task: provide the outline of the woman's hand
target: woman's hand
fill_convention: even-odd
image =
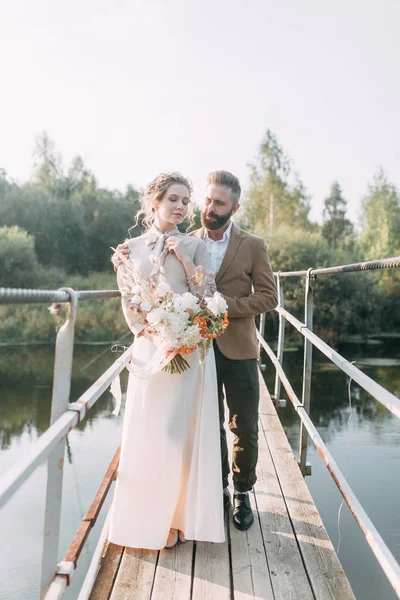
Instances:
[[[113,265],[115,273],[116,271],[117,273],[118,268],[122,263],[123,265],[123,258],[119,255],[122,254],[125,258],[129,258],[130,254],[130,248],[129,250],[128,240],[126,239],[123,243],[118,245],[115,252],[114,253],[111,258],[111,261]]]
[[[150,341],[153,345],[157,347],[157,348],[161,346],[162,342],[161,337],[156,334],[152,332],[151,333],[148,329],[144,329],[141,334],[144,337]],[[176,352],[177,348],[171,347],[170,347],[166,349],[166,356],[168,356],[173,353]]]
[[[174,252],[179,261],[183,263],[183,264],[191,262],[191,259],[183,242],[183,238],[176,236],[172,236],[167,239],[166,244],[169,252]]]

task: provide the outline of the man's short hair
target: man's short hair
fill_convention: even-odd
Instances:
[[[219,185],[223,187],[231,190],[233,198],[233,204],[235,205],[239,203],[241,194],[241,188],[240,183],[238,178],[231,173],[223,170],[219,170],[209,174],[207,182],[207,185],[214,184]]]

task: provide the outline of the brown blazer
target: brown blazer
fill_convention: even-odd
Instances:
[[[274,310],[278,302],[277,292],[265,241],[261,238],[240,229],[233,223],[229,243],[222,264],[216,276],[217,289],[224,297],[228,304],[228,314],[230,323],[224,334],[217,339],[218,348],[228,358],[236,360],[258,358],[258,345],[256,337],[255,316]],[[206,234],[206,229],[202,228],[192,233],[197,237],[204,238]]]

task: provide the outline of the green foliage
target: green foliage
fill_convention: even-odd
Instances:
[[[251,166],[250,187],[244,202],[244,215],[241,222],[246,227],[260,235],[264,234],[266,230],[272,231],[282,225],[295,222],[299,227],[306,228],[310,226],[308,216],[310,205],[305,189],[297,174],[293,172],[291,163],[277,139],[278,138],[268,129],[259,150],[259,155]]]
[[[400,193],[393,184],[389,182],[387,175],[380,168],[368,188],[367,194],[363,197],[360,223],[361,229],[359,241],[360,254],[363,256],[363,260],[370,260],[400,255]],[[377,284],[382,293],[388,300],[388,305],[398,310],[400,306],[392,303],[400,300],[400,270],[387,270],[375,275]],[[389,320],[392,320],[389,309]]]
[[[335,344],[349,334],[356,332],[366,334],[378,330],[381,324],[377,318],[379,303],[379,297],[376,291],[374,281],[370,273],[361,274],[360,273],[323,276],[312,282],[314,293],[314,329],[325,341]],[[332,250],[321,232],[306,232],[300,229],[293,229],[287,226],[283,226],[268,236],[267,244],[272,265],[274,270],[288,271],[305,270],[311,267],[320,268],[332,265],[351,262],[351,255]],[[304,322],[304,304],[305,298],[304,277],[284,278],[284,287],[285,307],[300,320]],[[300,338],[296,331],[289,327],[289,337],[297,342]]]
[[[50,314],[47,305],[2,305],[0,309],[0,341],[29,341],[54,342],[58,328],[65,322],[65,305],[62,305],[60,316],[56,317]],[[75,331],[75,341],[115,341],[126,334],[128,343],[131,336],[123,315],[119,298],[85,301],[79,302]],[[62,286],[68,286],[76,290],[99,289],[117,289],[115,273],[94,273],[87,277],[77,275],[67,277],[63,272],[53,269],[49,272],[44,270],[35,273],[35,288],[44,289],[56,289]]]
[[[66,169],[48,134],[43,133],[36,139],[35,172],[31,181],[20,186],[8,178],[4,170],[0,170],[0,285],[10,287],[29,287],[52,289],[67,285],[76,289],[113,289],[117,286],[110,264],[111,248],[127,237],[140,234],[140,227],[132,227],[139,207],[139,192],[129,185],[124,193],[100,187],[96,179],[78,155]],[[359,236],[355,236],[351,222],[346,217],[346,201],[337,182],[333,184],[325,205],[322,228],[309,221],[309,198],[277,138],[268,130],[251,169],[250,188],[244,201],[240,225],[267,239],[272,265],[275,270],[298,270],[400,255],[400,194],[382,170],[378,171],[363,200]],[[400,270],[391,269],[374,273],[332,275],[318,278],[313,284],[315,299],[314,323],[316,331],[326,340],[334,343],[352,333],[368,333],[400,329]],[[49,314],[46,306],[0,306],[0,340],[54,340],[58,323]],[[83,302],[79,308],[76,335],[78,340],[113,340],[126,333],[127,329],[118,299],[98,302]],[[286,307],[303,321],[304,306],[304,279],[291,278],[284,280]],[[200,211],[195,208],[195,230],[200,226]],[[190,224],[188,218],[180,228],[184,232]],[[299,339],[298,334],[289,327],[289,335]]]
[[[323,215],[322,235],[328,242],[331,249],[351,247],[353,241],[353,224],[346,218],[347,202],[343,197],[341,189],[337,181],[331,187],[331,191],[329,197],[325,199]]]
[[[115,246],[128,236],[128,229],[133,225],[134,217],[139,208],[139,192],[129,185],[125,193],[99,187],[93,174],[87,169],[79,156],[75,157],[65,175],[61,159],[46,133],[37,138],[37,146],[35,151],[36,163],[36,170],[32,181],[22,186],[9,182],[4,171],[0,171],[0,222],[6,225],[17,225],[25,229],[34,237],[37,256],[40,264],[58,267],[69,273],[85,274],[91,271],[102,271],[110,268],[111,246]],[[134,228],[130,234],[138,236],[139,230]]]
[[[30,287],[34,285],[35,279],[35,271],[38,266],[34,246],[34,239],[26,231],[19,227],[15,226],[5,226],[0,228],[0,283],[1,287]]]
[[[362,206],[360,224],[361,228],[360,245],[366,260],[371,260],[375,258],[381,258],[393,256],[400,254],[400,194],[394,185],[389,182],[385,173],[380,169],[374,177],[372,184],[368,185],[368,190],[362,201]]]

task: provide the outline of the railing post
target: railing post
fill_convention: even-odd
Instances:
[[[302,397],[302,405],[308,416],[310,412],[311,378],[312,376],[312,344],[308,339],[304,338],[304,355],[303,374]],[[312,277],[311,272],[311,267],[307,272],[305,288],[305,327],[312,331],[313,329],[313,290],[311,284]],[[299,465],[303,476],[311,475],[311,465],[307,461],[308,432],[301,421],[300,434]]]
[[[285,318],[279,313],[279,330],[278,335],[277,358],[282,367],[283,359],[284,348],[285,326]],[[277,407],[282,406],[282,407],[286,406],[286,400],[280,399],[281,389],[281,381],[278,375],[278,372],[276,372],[275,380],[274,393],[272,397],[275,402]],[[284,308],[284,293],[283,286],[284,280],[280,276],[280,270],[277,274],[278,306]]]
[[[265,325],[266,317],[265,313],[260,314],[259,331],[262,338],[264,338],[265,332]],[[258,360],[261,371],[265,371],[266,365],[261,363],[261,353],[262,347],[260,341],[259,346],[259,353]]]
[[[49,456],[47,463],[47,479],[43,543],[41,577],[41,585],[40,598],[43,599],[56,573],[59,542],[64,462],[65,444],[67,439],[63,438]],[[69,294],[71,299],[68,305],[67,319],[58,332],[56,341],[51,414],[50,424],[52,424],[67,411],[70,394],[74,339],[74,331],[77,307],[77,295],[75,291],[69,288],[60,288]]]

